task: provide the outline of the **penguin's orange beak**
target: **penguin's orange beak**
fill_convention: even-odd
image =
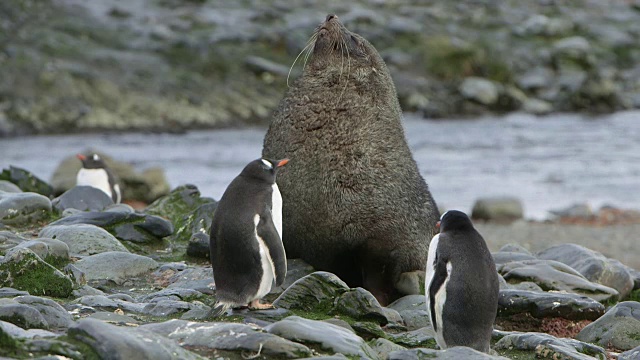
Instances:
[[[278,162],[276,166],[277,167],[281,167],[285,165],[289,162],[289,159],[283,159],[279,161]]]
[[[437,221],[436,225],[436,229],[437,227],[439,230],[441,223],[440,221]]]
[[[76,157],[81,160],[83,161],[86,160],[86,156],[82,154],[77,154]]]

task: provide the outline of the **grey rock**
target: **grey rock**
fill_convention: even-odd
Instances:
[[[18,290],[7,287],[3,287],[1,288],[0,289],[0,298],[13,298],[17,296],[28,295],[29,295],[29,293],[25,291]]]
[[[612,347],[623,350],[629,350],[640,346],[640,315],[640,302],[632,301],[626,301],[617,304],[606,312],[604,315],[594,322],[586,326],[576,337],[576,339],[587,342],[596,343],[606,347]]]
[[[0,180],[10,181],[12,183],[16,184],[22,191],[40,194],[46,197],[52,195],[53,191],[51,186],[28,171],[14,166],[10,166],[9,169],[4,169],[0,174]]]
[[[47,321],[39,311],[33,307],[28,305],[17,303],[13,304],[0,304],[0,320],[12,323],[24,329],[49,329],[49,325]]]
[[[569,292],[590,297],[598,301],[603,302],[618,298],[618,292],[614,289],[598,284],[590,282],[579,273],[563,263],[551,260],[524,260],[522,261],[513,261],[505,264],[497,265],[497,270],[504,278],[509,283],[513,283],[525,281],[533,282],[540,286],[545,291],[552,290]]]
[[[554,76],[553,72],[549,68],[543,67],[536,67],[527,71],[516,80],[518,85],[523,89],[531,91],[542,88],[547,87],[551,84]]]
[[[550,113],[554,110],[553,105],[549,102],[541,99],[533,98],[527,98],[523,103],[522,108],[525,112],[536,115],[545,115]]]
[[[130,252],[125,246],[107,231],[102,228],[95,225],[85,224],[75,224],[73,225],[50,225],[43,228],[38,235],[41,237],[47,237],[59,240],[68,245],[71,254],[76,255],[92,255],[104,252],[113,251]]]
[[[0,180],[0,191],[12,193],[19,193],[23,191],[18,187],[18,186],[11,182],[6,180]]]
[[[115,313],[113,312],[104,312],[100,311],[102,312],[97,312],[88,316],[90,318],[114,324],[124,324],[126,325],[139,324],[139,321],[129,316]]]
[[[287,274],[284,282],[281,286],[277,287],[274,286],[270,292],[270,294],[280,294],[283,292],[298,280],[314,272],[314,268],[301,259],[287,259]]]
[[[40,238],[40,239],[25,241],[17,245],[11,251],[14,249],[24,248],[28,248],[41,258],[44,259],[51,257],[57,260],[69,260],[69,247],[64,243],[54,239]]]
[[[112,199],[101,190],[90,186],[76,186],[68,190],[58,197],[52,200],[52,206],[60,212],[70,208],[85,211],[101,211],[114,203]]]
[[[109,298],[103,295],[86,295],[75,300],[75,303],[91,308],[93,310],[87,309],[83,309],[90,313],[94,313],[98,311],[112,311],[120,309],[126,312],[141,314],[145,314],[146,312],[145,307],[149,304],[143,303],[131,302],[116,298]]]
[[[634,281],[624,265],[617,261],[607,258],[600,253],[576,244],[561,244],[544,250],[537,254],[538,258],[558,261],[567,265],[581,273],[584,277],[593,282],[607,286],[616,289],[619,293],[619,300],[627,297],[634,288]]]
[[[184,349],[174,341],[150,331],[143,329],[134,329],[112,325],[99,320],[86,318],[79,321],[67,331],[69,338],[83,343],[91,347],[101,359],[168,359],[204,359],[200,356]]]
[[[435,347],[436,345],[435,335],[432,328],[430,326],[406,332],[395,334],[390,334],[388,338],[390,340],[397,344],[411,348],[416,347]]]
[[[154,302],[158,299],[184,300],[187,301],[194,299],[201,299],[207,297],[202,293],[194,289],[176,288],[167,288],[160,291],[149,294],[141,298],[141,302]]]
[[[498,302],[498,317],[505,317],[517,314],[528,314],[536,318],[555,317],[559,317],[571,320],[594,320],[604,314],[604,306],[598,302],[590,298],[573,294],[554,292],[540,292],[514,289],[500,290]]]
[[[136,212],[131,205],[123,203],[118,203],[120,204],[114,204],[107,207],[104,211],[109,212],[133,213],[135,213]]]
[[[341,294],[335,301],[332,313],[343,314],[357,320],[362,320],[375,321],[381,325],[385,325],[389,323],[397,323],[401,321],[401,318],[397,311],[390,309],[384,309],[370,292],[362,288],[358,287],[347,291]]]
[[[334,299],[343,293],[349,290],[348,286],[334,274],[326,272],[315,272],[298,280],[283,292],[273,303],[275,307],[308,311],[320,311],[324,312],[333,307]]]
[[[5,230],[6,231],[0,231],[0,252],[3,253],[21,243],[29,240],[21,236]]]
[[[30,192],[20,193],[16,193],[0,192],[0,222],[9,225],[20,225],[36,221],[42,219],[48,215],[52,209],[50,200],[45,196],[35,193]]]
[[[291,316],[264,328],[271,334],[277,335],[295,342],[317,344],[324,350],[340,353],[350,357],[367,358],[377,359],[377,355],[363,339],[348,330],[338,326],[319,321],[306,319],[295,316]]]
[[[393,309],[399,312],[406,310],[422,310],[426,309],[426,299],[424,295],[408,295],[398,299],[392,303],[387,306],[388,308]]]
[[[378,358],[383,359],[388,359],[390,353],[394,351],[401,351],[406,350],[406,348],[393,342],[383,338],[379,338],[374,340],[371,344],[372,349],[378,354]]]
[[[44,318],[50,329],[66,329],[73,323],[73,319],[69,313],[60,305],[56,302],[50,299],[27,295],[25,296],[19,296],[13,299],[18,303],[27,305],[37,310]]]
[[[558,55],[567,56],[573,58],[577,58],[587,56],[591,51],[591,46],[588,40],[580,36],[574,36],[557,40],[553,45],[554,54]]]
[[[210,255],[210,250],[209,246],[210,242],[210,238],[208,234],[203,232],[199,232],[193,234],[189,240],[186,251],[186,254],[189,256],[199,258],[208,258]]]
[[[146,313],[155,316],[162,316],[164,317],[186,312],[190,310],[201,308],[199,309],[203,309],[210,310],[210,307],[204,305],[196,302],[192,303],[183,301],[169,300],[161,300],[153,303],[151,303],[145,306],[144,311]]]
[[[511,197],[492,197],[488,198],[481,198],[475,201],[472,211],[472,218],[489,221],[509,222],[523,218],[523,207],[521,202],[519,199]]]
[[[78,288],[73,290],[72,295],[75,298],[80,298],[84,296],[91,295],[100,295],[105,296],[104,292],[98,289],[92,287],[88,285],[82,285],[82,286]]]
[[[516,30],[519,35],[529,36],[533,35],[538,36],[543,36],[556,37],[570,32],[575,27],[571,19],[557,18],[550,18],[544,15],[538,14],[534,14],[523,22],[523,24]]]
[[[543,293],[544,291],[540,286],[532,282],[524,281],[525,282],[521,282],[514,284],[509,285],[508,288],[518,290],[523,290],[528,291],[539,292]]]
[[[13,338],[22,339],[29,339],[37,337],[41,338],[48,337],[52,337],[50,338],[61,336],[54,333],[46,330],[40,329],[28,329],[26,330],[9,322],[4,321],[0,320],[0,334],[5,333]]]
[[[176,341],[183,346],[235,352],[254,352],[270,356],[279,356],[289,358],[298,358],[312,355],[311,350],[307,347],[271,334],[262,332],[258,329],[249,325],[230,323],[199,323],[180,320],[171,320],[163,323],[149,324],[141,326],[142,329],[152,331]]]
[[[401,273],[399,278],[394,287],[403,294],[406,295],[411,295],[420,294],[424,293],[425,273],[426,272],[418,270],[418,271],[407,272]]]
[[[495,344],[494,349],[501,350],[514,349],[528,351],[535,351],[537,357],[548,358],[556,358],[582,360],[592,359],[596,357],[604,360],[607,356],[604,349],[597,346],[572,339],[560,338],[556,338],[548,334],[531,332],[532,333],[516,333],[510,334],[504,337]]]
[[[636,360],[640,359],[640,346],[637,347],[631,350],[626,351],[622,353],[618,356],[617,360]]]
[[[634,286],[633,290],[637,290],[640,289],[640,271],[627,267],[627,270],[632,277],[634,281]]]
[[[197,267],[192,267],[181,271],[175,272],[168,280],[169,284],[166,288],[171,289],[192,289],[208,295],[213,295],[214,293],[212,285],[213,281],[213,274],[211,268]]]
[[[173,233],[173,225],[167,220],[157,216],[135,213],[113,212],[85,212],[72,215],[58,220],[49,225],[62,225],[89,224],[98,226],[104,228],[120,240],[141,243],[157,242],[163,238]]]
[[[289,73],[289,67],[257,56],[249,56],[245,59],[245,63],[249,69],[259,75],[266,72],[275,75],[282,77],[287,77]]]
[[[534,256],[518,252],[513,252],[499,251],[491,254],[496,265],[501,264],[505,264],[514,261],[530,260],[534,260],[537,258]]]
[[[505,245],[498,250],[500,252],[504,252],[519,253],[529,255],[533,255],[529,250],[525,248],[521,245],[516,243],[511,243]]]
[[[499,91],[495,83],[487,79],[476,77],[466,77],[459,88],[460,93],[467,99],[476,101],[484,105],[493,105],[498,101]]]
[[[74,282],[75,286],[80,287],[86,285],[86,277],[84,272],[78,268],[73,264],[67,264],[64,268],[63,270],[66,275]]]
[[[26,291],[32,294],[42,295],[65,298],[69,296],[73,289],[73,282],[64,274],[43,260],[28,248],[18,248],[10,252],[0,263],[0,286],[6,286]],[[33,276],[37,273],[37,277]]]
[[[580,204],[575,204],[570,206],[566,208],[551,210],[549,212],[554,215],[560,217],[576,217],[585,219],[589,219],[593,217],[594,213],[591,207],[588,203],[582,203]]]
[[[75,266],[84,272],[87,281],[98,280],[110,280],[120,285],[131,278],[146,274],[156,269],[159,265],[156,261],[148,257],[124,252],[110,251],[86,257],[76,262]]]
[[[209,249],[209,234],[214,214],[218,204],[216,201],[206,198],[201,198],[200,201],[206,201],[194,210],[186,214],[182,218],[177,224],[179,225],[173,239],[178,242],[188,240],[187,249],[186,248],[187,255],[194,257],[209,259],[210,254]]]
[[[408,360],[431,359],[456,360],[462,359],[469,360],[479,360],[508,359],[504,357],[491,355],[483,353],[468,347],[455,347],[444,350],[438,350],[423,348],[399,351],[394,351],[389,354],[388,360]]]
[[[407,330],[416,330],[422,328],[431,326],[431,323],[428,312],[427,313],[426,306],[424,310],[403,310],[399,312],[400,316],[401,316]]]

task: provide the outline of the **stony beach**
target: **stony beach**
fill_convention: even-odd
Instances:
[[[640,275],[637,256],[637,223],[605,226],[564,224],[560,221],[530,222],[523,220],[507,223],[477,220],[476,226],[490,245],[501,279],[499,310],[492,341],[492,355],[461,347],[438,351],[429,323],[423,295],[408,295],[383,308],[366,289],[349,287],[333,274],[317,271],[300,260],[290,260],[286,283],[268,294],[276,309],[255,311],[237,310],[214,319],[205,317],[215,301],[212,273],[208,260],[208,229],[217,201],[201,196],[196,186],[184,185],[163,193],[152,203],[137,210],[126,204],[115,205],[101,191],[88,187],[73,187],[54,197],[52,186],[17,168],[1,173],[0,188],[0,324],[0,357],[13,358],[123,359],[128,358],[173,359],[323,358],[398,359],[440,358],[445,359],[535,359],[637,359],[640,349]],[[416,293],[422,291],[422,275],[417,274],[412,285]]]

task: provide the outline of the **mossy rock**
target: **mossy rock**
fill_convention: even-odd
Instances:
[[[9,253],[0,264],[0,287],[6,286],[19,290],[27,291],[32,295],[42,295],[63,298],[70,296],[73,289],[73,281],[54,267],[47,263],[26,247]]]
[[[169,219],[173,224],[175,229],[180,230],[184,224],[186,217],[200,206],[206,203],[214,202],[215,200],[209,198],[201,197],[200,192],[195,185],[188,184],[177,187],[168,194],[158,199],[148,206],[144,213],[160,216]],[[188,236],[186,240],[188,241]]]
[[[19,187],[23,192],[34,192],[49,197],[53,195],[53,187],[49,184],[34,175],[28,171],[14,166],[10,166],[9,169],[4,169],[0,175],[0,180],[5,180],[13,183]]]

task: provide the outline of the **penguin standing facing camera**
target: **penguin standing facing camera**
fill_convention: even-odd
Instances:
[[[232,307],[248,306],[252,309],[272,308],[272,304],[261,304],[260,299],[269,293],[274,282],[278,286],[282,284],[285,278],[287,269],[285,250],[282,241],[282,198],[276,182],[276,174],[281,167],[288,163],[288,159],[278,160],[258,159],[249,163],[227,188],[220,200],[214,215],[210,233],[210,253],[217,298],[217,305],[209,315],[218,315]]]
[[[81,154],[77,154],[76,157],[82,161],[82,167],[78,172],[76,178],[76,186],[89,186],[94,187],[103,191],[116,203],[120,203],[121,199],[121,193],[120,188],[115,177],[104,161],[99,155],[94,153],[87,156]]]
[[[437,344],[443,349],[458,346],[467,346],[486,353],[490,350],[490,339],[497,312],[499,289],[498,275],[494,261],[482,236],[477,232],[468,216],[462,212],[453,210],[444,213],[439,221],[440,233],[434,236],[429,247],[425,283],[427,308],[436,337]]]

